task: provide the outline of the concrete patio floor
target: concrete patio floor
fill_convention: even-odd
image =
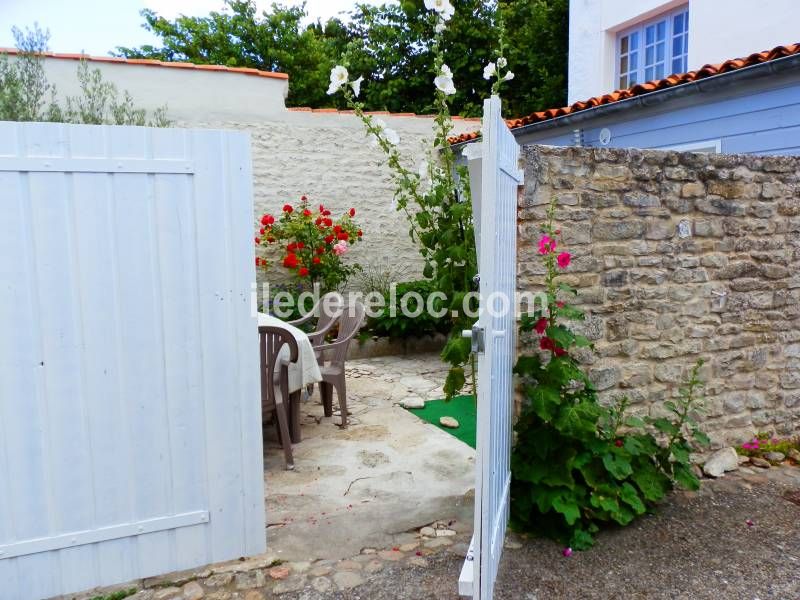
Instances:
[[[441,388],[446,369],[435,353],[408,357],[387,357],[347,361],[349,427],[344,430],[339,427],[338,399],[334,398],[334,417],[325,419],[317,390],[302,406],[302,441],[293,446],[295,470],[286,472],[273,427],[269,429],[265,449],[265,481],[268,549],[270,554],[289,561],[311,561],[319,559],[341,559],[358,553],[365,548],[382,548],[405,543],[415,538],[416,529],[437,520],[448,519],[461,532],[471,529],[474,486],[474,450],[454,437],[419,419],[398,405],[405,398],[439,399],[443,396]]]

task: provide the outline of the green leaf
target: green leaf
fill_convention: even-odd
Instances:
[[[689,465],[685,464],[676,463],[673,468],[673,479],[683,488],[689,490],[697,490],[700,486],[700,482],[699,480]]]
[[[562,514],[569,525],[573,525],[580,517],[580,510],[578,504],[574,502],[571,498],[565,498],[564,495],[560,495],[553,499],[552,505],[554,510]]]
[[[647,464],[638,469],[632,474],[631,478],[638,487],[645,499],[651,502],[656,502],[663,498],[670,487],[669,480],[653,465]]]
[[[706,433],[699,429],[693,429],[692,432],[693,439],[699,444],[703,446],[709,446],[711,442],[710,438]]]
[[[605,467],[616,479],[621,480],[625,479],[633,473],[633,471],[629,460],[619,454],[610,452],[603,455],[602,460]]]
[[[661,417],[656,419],[652,420],[652,425],[659,431],[667,435],[674,435],[678,433],[678,428],[673,422],[668,419],[664,417]]]
[[[624,421],[625,425],[631,428],[645,428],[645,422],[642,418],[634,416],[627,416]]]
[[[546,328],[546,335],[555,341],[558,346],[565,349],[571,347],[576,338],[574,334],[562,325],[558,325],[556,326],[550,326]]]
[[[448,399],[456,395],[465,385],[465,377],[463,368],[455,367],[450,369],[446,377],[443,387],[443,391]]]
[[[590,548],[594,545],[594,538],[592,534],[582,529],[575,529],[570,539],[569,546],[575,550],[586,550]]]
[[[635,488],[630,483],[624,482],[620,491],[620,499],[631,507],[639,515],[646,513],[646,507]]]
[[[574,338],[574,342],[575,346],[580,347],[591,347],[592,345],[590,340],[584,336],[580,335],[576,335]]]
[[[640,455],[645,453],[646,451],[644,446],[639,438],[635,436],[625,436],[623,447],[628,453],[634,456]]]
[[[677,463],[689,463],[690,450],[689,448],[680,444],[676,443],[671,446],[670,449],[672,455]]]
[[[553,420],[557,413],[561,400],[559,391],[547,386],[541,385],[537,385],[530,390],[529,397],[531,401],[531,406],[534,411],[542,420],[547,421]]]
[[[602,410],[598,405],[588,401],[581,401],[575,404],[563,407],[562,412],[554,419],[554,424],[560,432],[571,437],[578,438],[594,437],[596,432],[597,422]]]
[[[434,271],[433,265],[431,263],[427,262],[426,262],[423,268],[423,277],[428,278],[429,278],[433,277]]]
[[[597,492],[593,492],[590,497],[590,503],[593,507],[600,508],[610,513],[613,513],[619,510],[619,504],[617,499],[613,496]]]
[[[536,378],[541,374],[541,361],[538,355],[534,355],[530,356],[520,356],[513,371],[516,374]]]

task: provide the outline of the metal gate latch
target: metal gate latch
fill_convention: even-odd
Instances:
[[[476,354],[480,354],[484,353],[485,347],[485,332],[484,328],[478,325],[474,325],[471,330],[462,330],[462,337],[471,339],[471,351]]]

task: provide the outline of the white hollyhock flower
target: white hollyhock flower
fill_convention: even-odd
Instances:
[[[484,69],[483,74],[483,78],[487,80],[491,79],[491,78],[497,74],[497,67],[494,62],[489,62]]]
[[[452,95],[456,93],[452,76],[452,72],[446,64],[443,64],[440,70],[440,75],[435,78],[434,81],[435,86],[446,95]]]
[[[500,68],[504,68],[507,66],[507,62],[506,58],[500,56],[497,60],[497,67]]]
[[[446,25],[445,21],[441,20],[439,20],[435,26],[434,30],[437,34],[441,33],[446,29]]]
[[[429,179],[429,172],[430,168],[428,160],[423,158],[419,163],[418,169],[418,173],[421,180],[425,181],[425,180]]]
[[[338,65],[331,70],[330,79],[330,85],[326,94],[331,95],[337,92],[340,88],[348,83],[349,74],[347,70],[344,66]]]
[[[425,0],[425,5],[426,9],[436,11],[444,20],[448,20],[453,16],[455,9],[449,0]]]
[[[398,133],[392,129],[386,127],[383,131],[383,135],[390,144],[396,146],[400,143],[400,137]]]
[[[508,71],[503,78],[503,81],[509,81],[513,79],[514,79],[514,73],[510,71]]]
[[[364,79],[362,75],[359,78],[354,81],[350,82],[350,86],[352,87],[354,94],[354,95],[357,99],[358,95],[359,97],[361,84],[362,83]]]
[[[379,118],[373,118],[372,121],[372,125],[382,131],[386,129],[387,125],[386,122]]]

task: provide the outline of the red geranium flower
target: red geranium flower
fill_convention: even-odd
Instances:
[[[329,235],[325,237],[324,240],[327,244],[330,244],[335,238],[335,236],[331,235]]]
[[[342,231],[342,227],[339,225],[337,225],[333,227],[334,232],[338,234],[338,233]]]
[[[315,221],[315,225],[319,226],[322,224],[323,220],[321,217],[318,217]]]
[[[291,205],[287,204],[286,203],[283,207],[283,212],[290,213],[294,212],[293,211],[293,207]]]
[[[298,275],[301,277],[305,277],[309,274],[309,270],[305,267],[301,267],[298,271]]]
[[[259,237],[255,237],[254,240],[256,245],[260,244],[260,240],[261,241]]]
[[[331,211],[326,209],[323,213],[324,216],[329,216],[331,215]]]
[[[316,254],[320,255],[324,254],[325,250],[325,248],[321,246],[316,249]]]
[[[334,224],[333,223],[332,219],[328,218],[324,218],[326,219],[323,219],[323,223],[326,227],[330,227]]]
[[[359,229],[357,232],[358,237],[362,237],[363,233],[362,230]]]
[[[289,252],[293,252],[297,249],[298,245],[298,244],[294,242],[287,244],[287,251]]]
[[[296,243],[297,250],[298,249],[303,249],[304,247],[304,242],[300,241]]]
[[[320,213],[324,213],[325,210],[324,205],[320,204],[319,207],[319,211]]]
[[[284,258],[283,266],[287,268],[293,268],[297,267],[298,259],[296,255],[291,253]]]
[[[268,226],[274,224],[275,218],[271,215],[267,214],[262,217],[261,222],[263,225]]]
[[[320,256],[314,256],[312,259],[312,263],[315,264],[320,264],[321,260],[319,257]]]
[[[354,217],[356,213],[356,210],[353,208],[352,207],[349,211],[349,213],[350,217]]]
[[[307,202],[307,197],[308,196],[305,195],[301,196],[301,201],[305,202],[306,200]]]
[[[260,266],[261,265],[261,261],[262,259],[258,257],[256,257],[255,260],[255,264],[256,266]]]
[[[312,213],[310,210],[306,209],[303,210],[303,214],[305,217],[309,217],[313,214]]]
[[[268,237],[267,239],[268,243],[273,243],[275,240],[275,238],[273,237]]]
[[[261,234],[259,235],[264,235],[266,231],[265,228],[260,228],[259,233]]]
[[[548,319],[542,316],[537,322],[534,327],[535,330],[538,334],[543,335],[548,325]]]

